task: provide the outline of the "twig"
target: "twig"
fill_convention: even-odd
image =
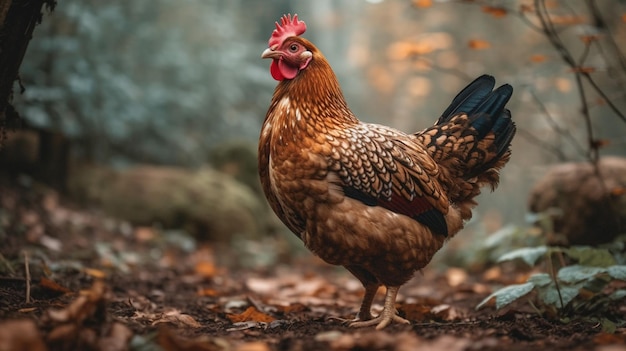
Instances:
[[[543,148],[552,153],[561,161],[567,161],[568,157],[565,155],[561,149],[550,144],[539,138],[532,133],[527,131],[519,126],[517,128],[517,134],[521,137],[535,144],[539,145]]]
[[[548,123],[557,133],[561,135],[565,138],[583,155],[587,153],[584,148],[583,148],[569,131],[565,129],[560,127],[556,121],[552,116],[548,110],[545,105],[537,95],[535,91],[529,88],[531,95],[545,116]],[[562,160],[563,161],[567,160],[564,157]]]
[[[27,304],[31,302],[30,294],[31,290],[30,282],[31,280],[29,265],[29,259],[28,252],[23,250],[26,279],[26,299],[25,301]]]
[[[548,268],[550,272],[551,277],[555,285],[556,290],[558,295],[561,307],[560,311],[565,307],[564,305],[560,287],[557,276],[552,260],[552,250],[548,250],[548,257],[547,262]]]

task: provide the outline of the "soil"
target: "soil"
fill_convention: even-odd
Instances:
[[[614,350],[626,349],[626,329],[619,326],[609,333],[597,319],[573,315],[567,319],[550,317],[537,311],[525,300],[499,311],[490,306],[476,311],[475,306],[496,288],[524,279],[526,272],[498,266],[477,270],[430,266],[401,289],[397,306],[400,314],[411,321],[410,325],[393,324],[381,331],[370,328],[356,329],[347,327],[343,321],[354,317],[363,294],[359,282],[339,268],[326,265],[308,253],[268,260],[275,244],[251,240],[243,250],[240,245],[198,243],[183,233],[151,227],[138,227],[110,218],[95,210],[78,207],[55,192],[23,178],[8,181],[5,177],[0,183],[0,337],[0,350],[369,350]],[[626,320],[626,309],[616,302],[609,310],[613,321]],[[373,310],[380,310],[383,296],[378,296]]]

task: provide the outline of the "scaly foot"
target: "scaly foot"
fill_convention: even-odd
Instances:
[[[380,315],[374,318],[367,320],[356,320],[348,324],[349,327],[353,327],[358,328],[363,327],[367,327],[376,325],[375,329],[380,330],[384,328],[393,322],[404,324],[410,324],[409,321],[397,315],[395,311],[389,312],[385,309]]]

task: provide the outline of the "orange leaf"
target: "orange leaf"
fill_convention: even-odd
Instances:
[[[40,280],[39,285],[43,288],[48,290],[51,291],[63,294],[72,292],[71,290],[47,278],[43,277]]]
[[[610,193],[611,195],[616,197],[618,196],[625,195],[626,193],[626,187],[622,187],[618,186],[618,187],[613,188]]]
[[[547,60],[547,58],[545,55],[539,54],[535,54],[530,57],[530,61],[534,63],[539,63],[543,62]]]
[[[197,274],[206,278],[211,278],[215,276],[218,272],[218,270],[212,262],[206,261],[199,261],[195,266],[195,271]]]
[[[581,41],[586,44],[590,44],[591,42],[596,41],[600,38],[599,37],[598,35],[584,35],[580,36]]]
[[[593,67],[576,67],[571,69],[571,71],[575,73],[591,73],[595,72],[596,69]]]
[[[226,317],[233,323],[243,322],[248,321],[263,322],[267,323],[271,322],[275,320],[275,318],[271,316],[257,310],[254,306],[249,306],[243,313],[239,314],[227,314]]]
[[[469,48],[475,50],[479,50],[486,49],[491,47],[491,45],[488,41],[477,39],[470,39],[468,43]]]
[[[606,139],[596,139],[591,142],[592,145],[590,146],[595,149],[596,148],[602,148],[607,146],[611,144],[610,140]]]
[[[219,296],[219,292],[216,290],[211,288],[208,288],[204,289],[198,289],[197,295],[201,296],[215,297]]]
[[[624,21],[626,24],[626,14],[623,14],[621,18],[623,23]]]
[[[551,18],[552,23],[558,25],[572,25],[581,24],[586,22],[585,18],[581,16],[571,15],[552,15]]]
[[[424,8],[432,6],[432,0],[413,0],[413,4],[414,6]]]
[[[501,18],[507,15],[507,11],[504,7],[491,6],[485,5],[487,6],[482,6],[482,11],[485,13],[492,15],[492,16],[497,18]]]
[[[519,8],[520,13],[534,13],[534,6],[527,4],[521,4]]]
[[[106,277],[106,273],[103,271],[96,269],[88,268],[84,268],[83,271],[88,275],[92,277],[100,279],[104,279]]]

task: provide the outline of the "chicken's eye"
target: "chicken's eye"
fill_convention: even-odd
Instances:
[[[296,44],[291,44],[291,47],[290,45],[289,49],[291,52],[296,52],[298,49],[298,45]]]

